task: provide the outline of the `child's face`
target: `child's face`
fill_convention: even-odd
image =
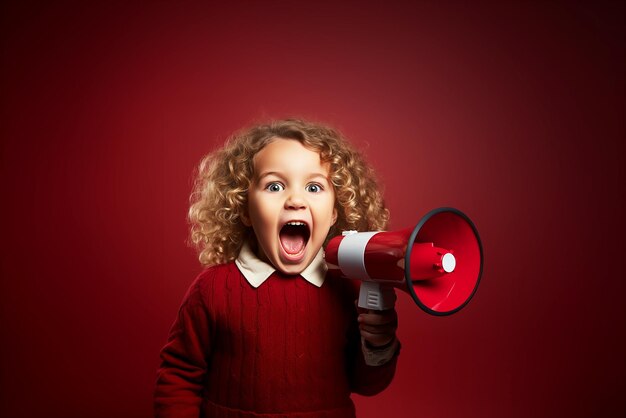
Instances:
[[[298,140],[276,139],[260,150],[254,157],[254,176],[248,194],[248,213],[243,216],[244,223],[254,229],[259,245],[259,257],[269,262],[280,271],[287,274],[299,274],[307,267],[321,248],[331,227],[336,222],[335,197],[334,190],[329,180],[329,166],[321,162],[319,154],[306,148]]]

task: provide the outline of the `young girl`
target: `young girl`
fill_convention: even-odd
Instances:
[[[221,149],[205,157],[200,166],[190,207],[191,238],[199,250],[200,263],[208,267],[195,280],[186,294],[161,356],[155,395],[156,417],[251,417],[342,418],[356,416],[350,393],[373,395],[384,389],[393,378],[399,346],[395,334],[397,319],[393,309],[380,314],[357,312],[355,283],[328,273],[323,257],[323,244],[343,230],[383,230],[389,217],[371,169],[356,151],[333,129],[299,120],[282,120],[250,128],[231,137]]]

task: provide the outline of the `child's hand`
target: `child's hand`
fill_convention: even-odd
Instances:
[[[383,311],[369,311],[364,309],[358,308],[359,314],[358,318],[360,333],[368,345],[374,348],[378,347],[382,347],[387,345],[394,341],[397,327],[397,314],[394,308]]]

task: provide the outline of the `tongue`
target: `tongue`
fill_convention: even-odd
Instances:
[[[286,226],[281,230],[280,237],[281,243],[283,247],[288,254],[297,254],[304,248],[305,244],[305,238],[301,227],[296,227]]]

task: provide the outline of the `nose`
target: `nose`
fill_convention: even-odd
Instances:
[[[285,206],[284,204],[285,209],[296,210],[301,209],[305,209],[306,207],[306,202],[305,200],[300,193],[299,193],[293,192],[295,193],[291,193],[285,201]]]

